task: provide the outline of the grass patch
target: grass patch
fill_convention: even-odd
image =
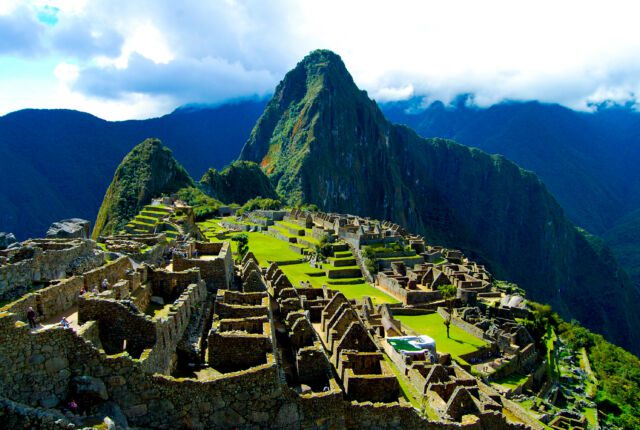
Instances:
[[[362,284],[350,285],[328,285],[329,288],[343,293],[347,299],[361,299],[365,296],[370,296],[374,304],[393,303],[398,303],[398,300],[392,297],[371,285],[364,282]]]
[[[521,385],[528,379],[528,375],[517,374],[513,374],[499,379],[493,381],[493,382],[502,386],[508,389],[514,389]]]
[[[258,232],[248,232],[249,242],[248,241],[249,250],[253,252],[260,264],[265,267],[269,266],[269,261],[279,261],[294,260],[302,258],[301,255],[291,250],[288,243],[269,235]]]
[[[437,350],[444,353],[450,353],[455,360],[466,363],[460,356],[473,352],[482,347],[488,345],[484,341],[473,336],[452,324],[450,328],[450,338],[447,338],[446,329],[442,317],[437,313],[423,315],[399,315],[395,317],[405,325],[419,334],[423,334],[429,336],[435,340]]]
[[[361,299],[365,296],[370,296],[375,303],[397,303],[398,301],[387,294],[367,283],[362,279],[360,283],[348,285],[329,285],[330,280],[322,271],[312,267],[306,262],[279,266],[294,286],[299,287],[301,281],[309,281],[314,288],[320,288],[325,284],[331,289],[341,291],[349,299]],[[301,259],[301,255],[291,250],[288,243],[266,234],[258,232],[248,232],[249,242],[249,250],[253,252],[261,265],[266,268],[270,261],[280,261]]]

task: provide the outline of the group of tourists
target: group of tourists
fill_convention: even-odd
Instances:
[[[108,290],[110,286],[108,279],[104,278],[100,285],[100,288],[96,285],[95,284],[91,290],[91,293],[96,294]],[[80,290],[79,294],[82,295],[86,294],[88,291],[87,289],[84,285]]]
[[[27,310],[26,315],[29,325],[30,329],[36,329],[38,324],[37,319],[38,315],[34,308],[30,306]],[[65,315],[63,316],[59,323],[60,327],[67,329],[71,329],[70,323]]]

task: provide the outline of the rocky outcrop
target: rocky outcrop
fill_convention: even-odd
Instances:
[[[5,232],[0,232],[0,250],[6,249],[7,248],[13,244],[17,242],[17,240],[14,234]]]
[[[442,139],[424,139],[408,128],[388,123],[374,101],[357,88],[339,56],[329,51],[315,51],[299,63],[280,83],[242,151],[240,158],[257,162],[274,182],[279,193],[288,197],[290,204],[313,203],[327,212],[344,212],[391,220],[425,236],[430,242],[464,249],[466,255],[487,264],[496,276],[520,283],[533,299],[550,303],[567,319],[574,318],[634,351],[640,351],[640,333],[632,328],[640,324],[640,315],[632,309],[640,298],[636,289],[628,288],[617,264],[604,249],[597,249],[570,223],[557,203],[537,177],[501,156],[495,156]]]
[[[50,226],[46,234],[46,238],[89,238],[91,233],[90,226],[90,221],[78,218],[71,218],[55,222]]]

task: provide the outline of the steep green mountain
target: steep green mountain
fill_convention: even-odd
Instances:
[[[640,209],[627,215],[620,219],[616,225],[604,235],[604,239],[611,248],[617,259],[637,285],[640,285]]]
[[[265,101],[242,101],[214,107],[185,107],[159,118],[144,120],[109,122],[85,113],[67,110],[23,110],[0,117],[0,231],[11,231],[21,240],[42,236],[52,222],[62,219],[76,217],[95,219],[104,193],[115,170],[122,159],[135,145],[150,136],[159,137],[192,174],[199,178],[209,167],[222,168],[235,159],[264,108]]]
[[[640,288],[640,238],[633,227],[626,235],[627,216],[640,209],[640,127],[640,113],[623,107],[602,107],[593,112],[577,112],[561,106],[536,102],[515,102],[503,103],[484,109],[467,105],[464,97],[448,106],[436,101],[425,108],[419,108],[420,99],[383,104],[382,109],[389,120],[410,126],[424,137],[441,137],[453,139],[465,145],[504,155],[524,167],[535,172],[544,182],[574,223],[604,237],[637,287]]]
[[[632,110],[616,107],[599,109],[594,112],[577,112],[562,106],[535,102],[506,102],[483,109],[465,104],[465,98],[449,106],[437,101],[422,109],[417,109],[418,100],[383,104],[382,110],[390,121],[407,125],[424,137],[439,137],[452,139],[460,143],[492,153],[502,154],[525,168],[533,171],[542,179],[573,221],[578,225],[596,234],[602,234],[612,227],[623,215],[640,207],[640,170],[636,167],[640,159],[640,114]]]
[[[206,194],[223,202],[228,203],[236,203],[242,205],[251,199],[256,197],[271,198],[278,198],[277,194],[273,186],[268,178],[256,163],[244,161],[236,161],[219,172],[212,168],[205,173],[200,181],[200,186]]]
[[[94,238],[102,234],[112,234],[118,231],[141,210],[143,206],[150,203],[152,198],[162,194],[174,193],[184,187],[189,187],[195,185],[185,169],[173,158],[172,152],[157,139],[147,139],[135,147],[125,157],[116,170],[114,177],[105,194],[92,234]]]
[[[591,328],[635,352],[640,351],[640,337],[634,328],[640,321],[640,317],[634,309],[639,293],[628,286],[615,261],[608,258],[605,251],[595,248],[568,220],[560,207],[535,174],[524,170],[506,159],[442,139],[424,139],[407,127],[391,124],[365,92],[358,89],[340,58],[330,51],[314,51],[285,76],[241,152],[241,159],[257,162],[292,204],[313,203],[326,211],[346,212],[392,220],[436,243],[463,248],[468,255],[487,264],[496,276],[519,282],[533,299],[551,303],[565,318],[576,318]]]

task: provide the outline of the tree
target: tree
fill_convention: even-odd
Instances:
[[[238,256],[238,260],[241,260],[248,251],[249,247],[248,246],[248,235],[244,233],[233,235],[232,240],[238,242],[238,247],[237,247],[239,258]]]
[[[332,246],[329,242],[327,235],[323,235],[320,239],[318,244],[315,248],[316,256],[319,261],[323,261],[331,255],[332,250]]]
[[[441,292],[442,296],[445,301],[447,305],[448,316],[445,318],[444,323],[446,327],[447,334],[447,338],[450,338],[450,327],[452,318],[453,308],[453,304],[457,294],[457,287],[448,284],[446,285],[442,285],[438,287],[439,291]]]

